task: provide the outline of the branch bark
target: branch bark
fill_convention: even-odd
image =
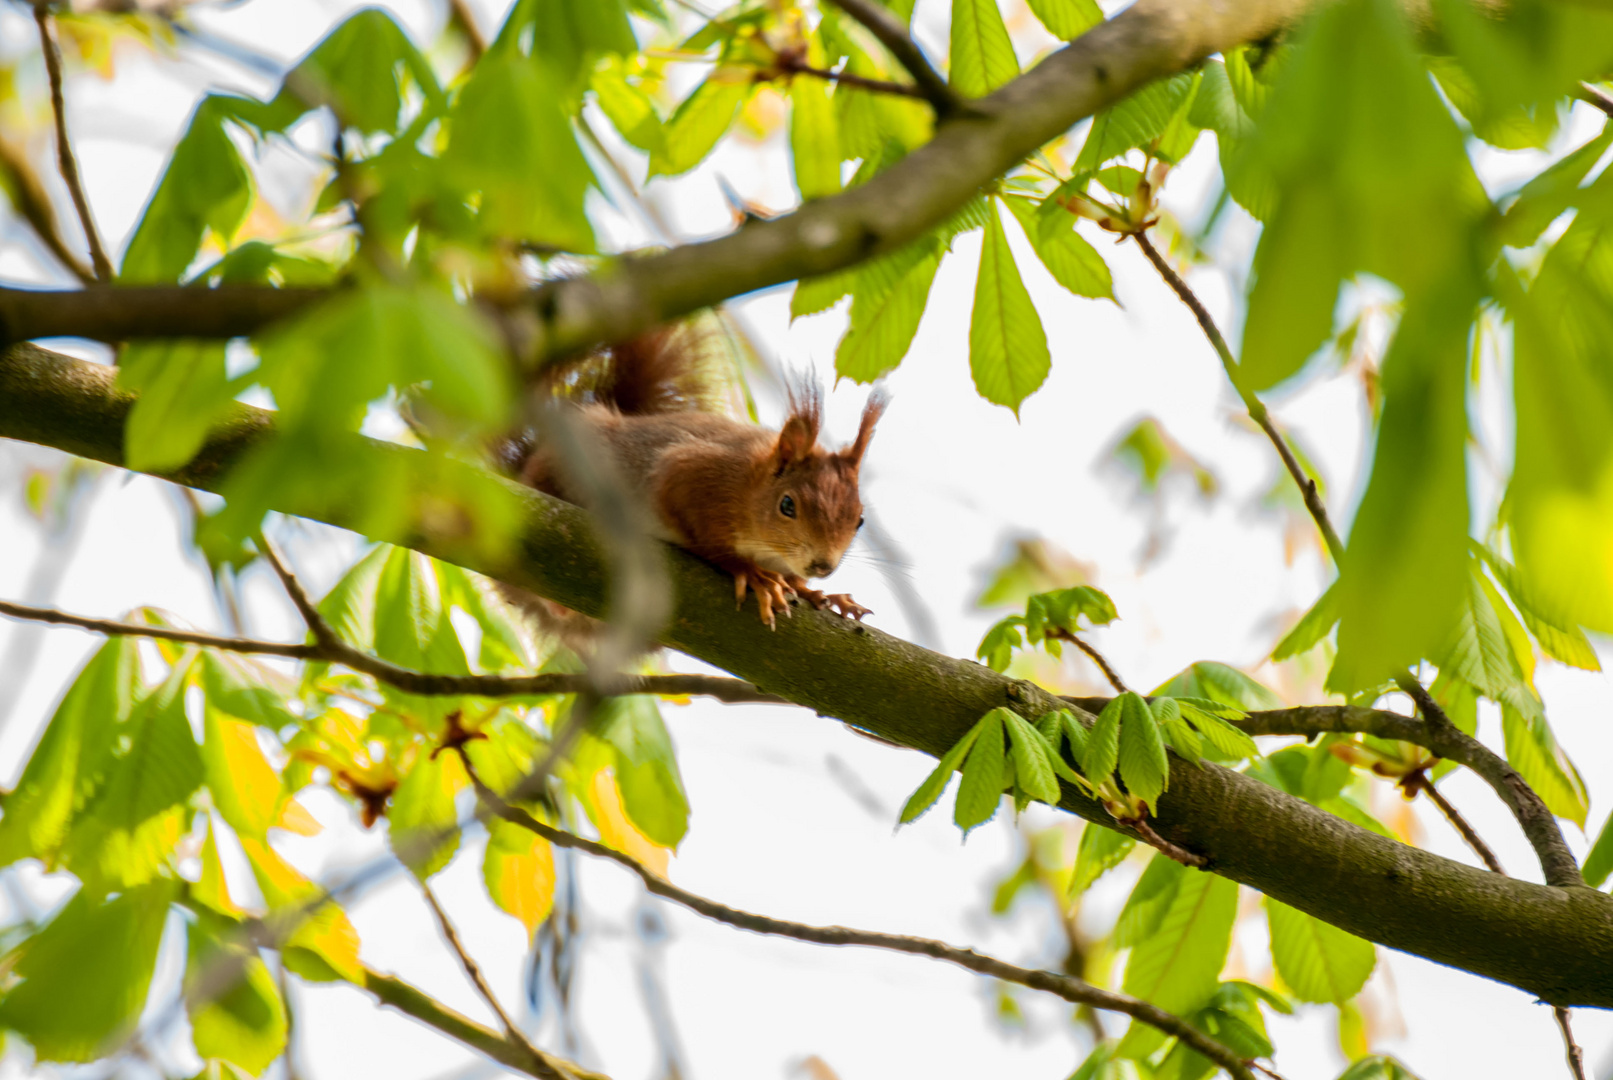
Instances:
[[[1613,1007],[1613,898],[1586,887],[1545,887],[1469,867],[1368,832],[1236,772],[1209,766],[1177,768],[1151,822],[1161,837],[1210,859],[1212,870],[1370,940],[1523,988],[1554,1005]],[[770,633],[759,628],[753,610],[734,610],[731,581],[692,556],[670,546],[662,551],[676,606],[659,640],[781,696],[893,742],[940,757],[989,709],[1004,704],[1032,718],[1064,704],[1029,682],[1014,681],[974,663],[941,656],[864,625],[805,610]],[[132,398],[115,390],[112,370],[25,345],[0,352],[0,437],[22,439],[122,466],[123,431]],[[495,564],[464,537],[435,534],[415,523],[379,537],[509,582],[594,617],[606,614],[605,564],[586,513],[511,484],[527,515],[517,553]],[[195,461],[165,478],[215,491],[228,468],[258,442],[274,438],[272,414],[240,406],[218,425]],[[354,461],[421,462],[426,453],[353,436],[339,450]],[[301,498],[276,509],[341,526],[349,524],[346,507]],[[1102,806],[1066,785],[1061,806],[1108,828],[1115,824]],[[1291,726],[1327,717],[1327,710],[1292,710]],[[1264,714],[1275,733],[1280,714]]]
[[[512,1069],[540,1078],[559,1076],[581,1080],[610,1080],[605,1075],[585,1069],[574,1063],[537,1051],[543,1062],[541,1067],[525,1048],[519,1047],[493,1030],[445,1006],[409,983],[365,967],[365,980],[360,988],[369,992],[382,1004],[389,1006]]]
[[[596,274],[552,281],[513,301],[504,314],[510,340],[523,343],[521,361],[528,367],[601,342],[627,339],[656,325],[744,293],[836,270],[900,247],[941,223],[987,184],[1069,127],[1155,79],[1173,74],[1218,51],[1267,36],[1307,12],[1316,0],[1250,0],[1235,5],[1213,0],[1140,0],[1115,18],[1095,27],[941,128],[932,140],[865,184],[707,242],[682,245],[660,254],[620,259]],[[122,289],[64,293],[0,291],[0,345],[58,334],[112,341],[156,336],[229,337],[249,334],[322,294],[287,290],[156,287],[126,298]]]

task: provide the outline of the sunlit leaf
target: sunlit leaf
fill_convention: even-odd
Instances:
[[[1019,68],[1013,47],[996,0],[953,0],[951,23],[951,84],[965,97],[982,97],[1017,76]]]
[[[1585,859],[1582,869],[1583,876],[1587,884],[1594,888],[1600,888],[1613,872],[1613,815],[1609,815]]]
[[[258,741],[258,730],[254,725],[225,716],[210,703],[206,710],[202,753],[211,798],[220,815],[239,833],[259,839],[265,838],[268,829],[276,824],[285,794],[279,775],[266,758]]]
[[[836,349],[835,365],[837,375],[865,383],[874,381],[896,367],[905,356],[917,331],[942,254],[931,242],[921,241],[911,245],[913,260],[887,288],[868,288],[865,275],[879,272],[872,262],[859,275],[851,312],[850,328]]]
[[[1190,1013],[1206,1004],[1217,989],[1219,975],[1230,947],[1232,927],[1236,917],[1238,886],[1230,880],[1201,871],[1187,869],[1179,875],[1168,904],[1161,909],[1153,932],[1133,945],[1121,989],[1176,1014]],[[1119,1050],[1125,1056],[1141,1056],[1164,1040],[1157,1030],[1133,1023]]]
[[[594,718],[595,734],[616,750],[613,768],[623,808],[640,832],[662,847],[675,849],[688,830],[689,805],[673,747],[655,698],[642,695],[617,696],[599,707]]]
[[[1085,297],[1114,300],[1111,272],[1098,251],[1074,229],[1075,215],[1065,215],[1064,227],[1052,230],[1043,229],[1037,219],[1036,203],[1019,196],[1007,196],[1003,200],[1015,216],[1044,266],[1055,280],[1073,294]]]
[[[1122,710],[1117,761],[1120,777],[1128,792],[1152,809],[1156,806],[1159,796],[1168,786],[1169,763],[1158,723],[1148,703],[1137,694],[1129,692],[1119,695]]]
[[[1272,660],[1279,661],[1303,654],[1313,648],[1325,638],[1339,619],[1337,582],[1334,582],[1276,646],[1271,655]]]
[[[1103,12],[1095,0],[1028,0],[1030,8],[1050,33],[1064,41],[1069,41],[1105,20]]]
[[[969,337],[970,365],[976,388],[986,400],[1012,408],[1017,415],[1020,404],[1044,382],[1050,370],[1050,355],[1041,320],[1022,281],[995,205],[991,206],[982,247]]]
[[[1119,697],[1107,703],[1088,733],[1087,742],[1081,761],[1081,770],[1091,784],[1099,786],[1111,778],[1119,757],[1120,731],[1125,706]]]
[[[548,916],[553,904],[555,885],[555,869],[552,849],[548,841],[528,830],[504,821],[492,821],[489,827],[489,837],[483,861],[483,877],[489,895],[498,907],[521,921],[530,937]]]
[[[791,101],[790,146],[795,181],[802,200],[808,200],[833,194],[841,190],[841,154],[838,127],[827,80],[798,76],[790,84],[789,92]],[[821,43],[815,36],[809,42],[807,62],[820,69],[826,66]]]
[[[314,981],[345,980],[362,984],[364,969],[359,959],[360,939],[350,920],[336,903],[322,899],[324,893],[267,844],[246,835],[238,838],[248,859],[262,895],[271,908],[270,921],[287,934],[282,949],[283,962],[298,975]]]
[[[682,103],[664,125],[662,145],[651,153],[648,176],[678,175],[698,165],[711,151],[729,127],[740,108],[753,92],[753,86],[747,78],[718,68]]]
[[[954,813],[955,823],[966,832],[990,819],[995,813],[1005,786],[1003,778],[1005,762],[1003,722],[997,710],[987,713],[978,726],[978,733],[965,761]]]
[[[133,888],[104,903],[83,890],[23,946],[11,974],[21,982],[9,989],[0,1005],[0,1024],[27,1039],[40,1061],[88,1062],[106,1053],[133,1030],[145,1004],[170,903],[176,890],[170,881]]]
[[[196,1000],[187,994],[186,1005],[195,1046],[199,1056],[225,1060],[254,1076],[263,1072],[285,1049],[289,1027],[286,1012],[274,979],[261,957],[241,944],[237,923],[203,912],[187,930],[190,978],[224,964],[238,970],[238,975],[225,986],[213,990],[207,1000]]]
[[[1134,848],[1135,842],[1132,838],[1089,822],[1083,829],[1078,848],[1070,886],[1070,896],[1080,896],[1105,873],[1120,864]]]
[[[1358,994],[1376,965],[1376,952],[1372,943],[1330,925],[1268,896],[1265,901],[1270,931],[1272,955],[1278,972],[1296,997],[1303,1001],[1344,1003]]]
[[[1028,795],[1050,805],[1057,805],[1060,798],[1060,790],[1051,759],[1052,751],[1038,731],[1023,718],[1011,710],[1003,709],[1000,714],[1009,737],[1011,760],[1014,768],[1015,784]]]
[[[422,754],[392,795],[388,813],[389,841],[401,860],[422,879],[430,877],[445,867],[459,848],[459,836],[456,796],[470,784],[464,768],[456,753]]]
[[[1584,828],[1588,812],[1589,797],[1583,780],[1555,738],[1543,714],[1528,715],[1504,701],[1502,707],[1503,733],[1507,760],[1555,815],[1569,819]]]
[[[986,722],[984,718],[978,722],[950,749],[941,758],[937,766],[926,778],[907,800],[899,816],[899,824],[909,823],[921,816],[937,802],[950,781],[951,777],[973,745],[982,727]]]

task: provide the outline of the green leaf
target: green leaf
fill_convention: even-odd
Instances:
[[[1238,886],[1232,881],[1208,873],[1184,868],[1166,906],[1160,912],[1153,932],[1135,943],[1128,961],[1121,989],[1178,1015],[1190,1013],[1205,1005],[1218,988],[1218,977],[1230,947],[1232,927],[1236,917]],[[1134,1023],[1118,1051],[1124,1056],[1138,1056],[1164,1040],[1154,1030]]]
[[[267,759],[258,741],[258,729],[252,724],[232,719],[219,711],[209,699],[205,717],[202,752],[207,782],[215,809],[238,833],[260,839],[265,838],[268,829],[277,822],[285,792],[280,776]]]
[[[201,654],[198,663],[200,682],[210,706],[230,716],[276,731],[298,722],[298,717],[289,709],[288,700],[294,690],[288,680],[248,656],[209,650]]]
[[[1569,209],[1579,204],[1582,197],[1580,183],[1613,141],[1613,123],[1607,123],[1597,137],[1554,163],[1525,184],[1503,214],[1500,229],[1504,244],[1514,247],[1527,247],[1535,243],[1548,226]]]
[[[390,560],[394,549],[387,545],[377,545],[349,569],[317,605],[320,615],[341,640],[364,651],[373,651],[375,647],[375,617],[376,595],[383,570]]]
[[[740,108],[753,92],[755,86],[746,78],[719,67],[681,104],[664,126],[662,146],[651,153],[647,177],[679,175],[702,162],[729,127]]]
[[[1199,734],[1223,759],[1234,760],[1258,756],[1258,747],[1250,736],[1221,716],[1176,699],[1185,719],[1191,722]]]
[[[1050,230],[1044,229],[1038,221],[1038,204],[1022,196],[1006,196],[1003,200],[1015,216],[1044,266],[1057,282],[1075,295],[1092,298],[1114,300],[1112,277],[1109,269],[1099,253],[1074,229],[1075,215],[1063,214],[1065,227]]]
[[[1104,21],[1104,15],[1096,0],[1029,0],[1029,7],[1048,31],[1061,40],[1070,41]]]
[[[1425,61],[1446,97],[1469,123],[1477,137],[1497,148],[1508,150],[1545,149],[1558,128],[1556,102],[1542,103],[1532,108],[1519,104],[1497,109],[1486,102],[1477,82],[1460,62],[1451,57],[1430,56]]]
[[[1266,902],[1273,960],[1281,977],[1299,1000],[1341,1004],[1353,998],[1365,984],[1376,964],[1376,953],[1372,943],[1330,925],[1268,896]]]
[[[185,801],[204,781],[204,766],[185,711],[185,691],[190,679],[191,656],[177,662],[166,680],[141,703],[128,720],[128,749],[109,764],[107,781],[88,811],[108,827],[132,832],[154,816]]]
[[[376,653],[382,658],[407,668],[425,670],[447,623],[438,580],[430,558],[405,548],[392,548],[377,583],[374,616],[374,639]],[[461,654],[458,664],[451,664],[447,672],[457,674],[469,673]]]
[[[642,88],[627,81],[624,66],[619,59],[613,58],[599,64],[593,73],[591,85],[598,105],[622,137],[631,145],[647,152],[654,152],[664,144],[662,121],[650,97]]]
[[[1440,656],[1438,665],[1493,699],[1500,699],[1520,684],[1523,678],[1521,667],[1510,646],[1498,612],[1487,596],[1484,582],[1476,560],[1470,566],[1467,600],[1450,645]]]
[[[89,1062],[108,1052],[133,1031],[146,1002],[169,905],[176,892],[172,882],[159,882],[126,891],[105,903],[81,889],[44,928],[23,944],[11,975],[21,982],[9,989],[0,1006],[0,1025],[19,1034],[31,1044],[40,1061]]]
[[[904,804],[899,819],[899,825],[909,823],[921,816],[936,803],[943,793],[952,776],[978,737],[982,727],[987,726],[987,718],[983,717],[950,749],[941,758],[937,766],[926,778]]]
[[[124,256],[119,280],[124,283],[171,283],[177,281],[196,258],[208,229],[226,243],[241,225],[253,200],[253,179],[223,125],[234,109],[233,100],[210,94],[197,107],[139,221]]]
[[[1419,1080],[1414,1074],[1394,1058],[1386,1056],[1374,1055],[1359,1059],[1342,1072],[1336,1080]]]
[[[456,797],[470,782],[456,753],[423,754],[393,793],[388,815],[389,839],[395,854],[423,881],[445,867],[458,850],[460,834],[457,824]]]
[[[391,16],[375,7],[356,12],[322,40],[286,77],[278,95],[254,117],[244,114],[265,131],[282,131],[311,108],[329,107],[342,125],[366,132],[397,133],[402,102],[400,75],[405,70],[422,90],[432,111],[440,111],[444,103],[443,94],[429,63]]]
[[[324,893],[265,843],[247,836],[238,838],[272,917],[296,916],[295,929],[285,940],[280,953],[288,969],[308,980],[323,981],[342,979],[362,985],[365,970],[359,958],[360,939],[349,918],[333,901],[312,906]]]
[[[497,56],[517,53],[520,43],[530,39],[532,57],[552,68],[568,84],[585,75],[600,55],[633,53],[638,47],[629,19],[630,6],[641,9],[647,5],[641,0],[524,0],[518,0],[488,53]]]
[[[1156,718],[1146,701],[1136,693],[1126,692],[1116,699],[1121,705],[1121,718],[1118,749],[1118,766],[1121,779],[1129,793],[1153,809],[1168,784],[1169,762]]]
[[[1013,649],[1025,644],[1021,629],[1025,624],[1023,617],[1015,615],[1004,618],[992,626],[983,637],[976,655],[995,671],[1004,672],[1011,662]]]
[[[1061,795],[1052,762],[1053,753],[1038,731],[1011,709],[998,709],[1008,734],[1016,785],[1031,797],[1050,805],[1058,805]]]
[[[1083,829],[1077,851],[1069,892],[1071,898],[1081,895],[1095,883],[1104,873],[1120,864],[1135,847],[1133,839],[1113,830],[1088,822]]]
[[[1193,698],[1209,699],[1199,707],[1213,712],[1217,704],[1234,707],[1233,715],[1238,715],[1244,710],[1256,711],[1281,708],[1284,704],[1274,693],[1243,672],[1219,662],[1201,661],[1193,664],[1153,690],[1148,697],[1167,696],[1187,700],[1188,704],[1197,704]]]
[[[19,780],[5,800],[4,814],[0,818],[0,865],[6,865],[33,856],[52,866],[76,814],[100,784],[110,761],[116,734],[133,714],[142,691],[135,638],[110,638],[94,655],[71,684],[30,756]]]
[[[617,750],[614,769],[623,807],[631,821],[648,838],[662,847],[675,848],[687,832],[689,805],[670,738],[660,714],[655,697],[632,695],[614,698],[600,707],[594,719],[596,735]]]
[[[1087,743],[1082,756],[1081,771],[1093,786],[1100,786],[1110,779],[1119,757],[1120,732],[1124,705],[1121,698],[1114,698],[1105,706],[1087,735]]]
[[[584,208],[585,193],[595,180],[574,136],[559,83],[545,65],[512,55],[489,57],[477,65],[471,78],[460,92],[451,115],[451,137],[442,162],[452,178],[464,188],[482,193],[479,220],[491,235],[546,244],[568,251],[593,252],[594,236]]]
[[[916,333],[942,254],[931,240],[922,239],[909,246],[912,263],[885,288],[869,275],[881,273],[887,266],[876,259],[859,273],[850,316],[850,327],[835,351],[836,374],[863,383],[873,382],[895,368],[905,356]]]
[[[1568,665],[1591,671],[1601,671],[1599,658],[1584,631],[1569,614],[1537,596],[1528,587],[1513,566],[1482,545],[1474,546],[1517,608],[1529,630],[1545,654]]]
[[[1050,355],[1041,320],[1020,277],[995,205],[990,207],[982,248],[969,336],[971,370],[977,390],[986,400],[1012,408],[1017,417],[1020,404],[1044,382],[1050,369]]]
[[[124,433],[126,467],[146,471],[170,471],[190,461],[205,441],[208,431],[234,401],[226,377],[224,344],[186,339],[152,344],[132,343],[123,348],[118,369],[117,388],[138,394],[129,414]]]
[[[1133,947],[1155,935],[1165,914],[1169,910],[1186,875],[1187,868],[1157,851],[1150,859],[1127,899],[1113,931],[1114,946],[1118,949]]]
[[[1339,618],[1339,598],[1336,580],[1276,646],[1271,655],[1272,661],[1279,661],[1303,654],[1316,646],[1326,637]]]
[[[950,56],[951,60],[950,80],[954,88],[965,97],[982,97],[1019,75],[1018,61],[996,0],[952,0]]]
[[[841,190],[841,154],[837,119],[830,97],[829,82],[818,78],[798,76],[790,83],[789,92],[791,102],[790,145],[794,176],[801,199],[808,200],[834,194]],[[826,66],[820,39],[814,36],[808,44],[808,62],[819,69]]]
[[[1507,760],[1540,797],[1553,814],[1573,821],[1584,829],[1588,812],[1588,794],[1582,778],[1555,738],[1542,713],[1530,717],[1508,702],[1502,702],[1503,734]]]
[[[1096,115],[1072,171],[1078,174],[1089,172],[1134,148],[1145,147],[1161,136],[1187,100],[1194,85],[1195,74],[1186,73],[1149,83],[1111,108]]]
[[[285,1050],[289,1028],[285,1007],[268,968],[255,952],[241,948],[238,925],[203,911],[188,929],[189,976],[225,963],[238,966],[239,975],[226,988],[214,988],[206,1001],[195,1000],[187,993],[185,1001],[197,1054],[206,1059],[222,1059],[255,1076],[261,1073]]]
[[[827,274],[799,279],[793,291],[790,309],[792,321],[797,318],[826,311],[852,292],[857,282],[857,268],[853,267]]]
[[[1613,872],[1613,815],[1610,815],[1585,859],[1582,870],[1586,883],[1594,888],[1600,888]]]
[[[977,735],[965,761],[954,813],[955,823],[966,833],[994,816],[1006,785],[1003,778],[1005,763],[1003,722],[998,710],[992,710],[976,725]]]
[[[1338,254],[1344,248],[1343,227],[1335,208],[1320,193],[1299,187],[1283,190],[1281,210],[1265,228],[1254,260],[1254,278],[1242,343],[1240,369],[1243,384],[1252,392],[1269,388],[1292,378],[1332,335],[1337,294],[1345,271]]]

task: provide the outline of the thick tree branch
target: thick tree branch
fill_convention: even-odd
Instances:
[[[366,966],[364,983],[360,987],[373,995],[381,1004],[389,1006],[514,1070],[545,1080],[560,1076],[569,1080],[610,1080],[605,1076],[541,1051],[535,1051],[537,1057],[489,1028],[441,1004],[429,995],[401,979],[382,974]]]
[[[703,916],[741,929],[823,945],[876,948],[939,959],[974,972],[1054,994],[1070,1002],[1127,1015],[1178,1039],[1242,1080],[1254,1080],[1247,1063],[1237,1054],[1178,1017],[1144,1001],[1102,989],[1068,975],[1022,967],[931,939],[858,930],[840,926],[815,926],[752,913],[724,905],[675,886],[627,854],[544,823],[501,798],[481,781],[468,757],[460,753],[482,805],[495,816],[533,832],[555,845],[581,851],[615,862],[637,875],[649,892],[679,904]]]
[[[239,638],[79,616],[70,613],[0,600],[0,615],[57,625],[71,626],[113,636],[140,637],[232,652],[338,663],[410,693],[429,696],[522,697],[578,693],[594,687],[594,680],[581,674],[547,673],[529,676],[470,675],[462,676],[424,673],[394,665],[332,638],[328,644],[291,644]],[[786,699],[765,692],[740,679],[689,674],[621,675],[610,685],[615,693],[672,696],[708,696],[730,703],[793,704]]]
[[[49,81],[60,172],[68,188],[85,235],[96,277],[103,282],[112,282],[115,272],[102,244],[83,186],[67,130],[62,57],[51,31],[48,0],[34,0],[33,12],[37,26]]]
[[[1211,869],[1370,940],[1524,988],[1552,1004],[1613,1007],[1613,898],[1584,886],[1556,888],[1505,878],[1368,832],[1239,773],[1210,766],[1176,769],[1150,823],[1162,837],[1211,859]],[[806,610],[769,632],[758,625],[754,609],[734,609],[731,580],[683,551],[667,547],[661,551],[675,597],[673,616],[659,636],[662,643],[722,668],[763,689],[896,743],[940,757],[988,710],[1004,704],[1032,718],[1063,705],[1061,700],[1031,683],[1009,679],[978,664],[938,655],[865,625]],[[511,483],[508,493],[524,507],[524,531],[514,552],[497,562],[470,538],[407,522],[380,537],[514,584],[596,618],[606,613],[605,563],[587,513]],[[113,370],[26,345],[0,351],[0,436],[30,441],[122,466],[124,430],[132,397],[115,390]],[[255,445],[274,439],[272,414],[242,406],[226,415],[192,463],[164,478],[217,491],[227,470]],[[337,449],[356,468],[417,468],[427,453],[353,436]],[[350,505],[297,495],[275,509],[341,526],[352,526]],[[1115,825],[1105,808],[1066,785],[1062,807],[1109,828]],[[434,476],[463,468],[467,484],[487,481],[468,465],[435,460]]]
[[[929,100],[938,117],[949,118],[968,108],[965,101],[930,63],[902,23],[887,9],[869,0],[829,0],[837,7],[869,31],[915,80],[915,95]]]
[[[505,316],[511,339],[523,343],[522,360],[527,366],[604,341],[623,340],[682,315],[748,292],[836,270],[900,247],[941,223],[989,182],[1077,122],[1159,77],[1171,75],[1218,51],[1264,37],[1307,12],[1316,0],[1249,0],[1235,5],[1210,0],[1140,0],[986,98],[970,101],[968,113],[943,126],[933,139],[865,184],[707,242],[682,245],[664,253],[621,259],[599,274],[548,282],[511,305]],[[154,336],[229,337],[249,334],[320,295],[287,290],[157,287],[127,300],[90,290],[68,294],[0,292],[0,344],[56,334],[112,341]]]

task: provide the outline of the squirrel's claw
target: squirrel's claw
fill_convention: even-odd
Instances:
[[[818,610],[829,608],[843,617],[851,617],[860,621],[872,611],[856,603],[849,594],[828,594],[809,587],[803,579],[791,579],[789,584],[797,595]]]
[[[783,576],[760,567],[749,567],[732,571],[735,582],[736,607],[743,605],[747,589],[755,592],[762,622],[771,629],[776,629],[775,610],[783,610],[787,616],[794,616],[789,600],[797,593],[790,582]]]

